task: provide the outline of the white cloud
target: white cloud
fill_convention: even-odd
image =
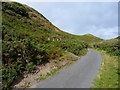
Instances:
[[[98,36],[104,38],[104,39],[108,39],[115,38],[117,35],[118,37],[118,27],[114,27],[112,28],[105,28],[98,30],[99,32],[97,34]]]
[[[115,27],[111,28],[103,28],[97,29],[95,28],[89,32],[92,33],[94,35],[95,35],[104,39],[109,39],[114,38],[118,36],[118,27]]]

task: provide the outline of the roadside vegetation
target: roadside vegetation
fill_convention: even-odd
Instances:
[[[116,56],[120,56],[120,49],[119,38],[120,36],[114,39],[101,41],[102,42],[96,42],[92,44],[94,48],[96,48],[106,51],[106,53],[110,54],[108,55]]]
[[[119,87],[120,89],[119,84],[119,79],[120,75],[118,63],[118,57],[116,56],[111,56],[105,53],[107,52],[104,51],[100,51],[102,55],[102,65],[96,78],[95,77],[93,84],[95,85],[91,88],[118,88]]]
[[[120,75],[119,62],[120,64],[119,58],[120,60],[120,50],[119,37],[117,37],[117,38],[105,41],[99,42],[100,43],[95,43],[94,42],[93,47],[101,52],[102,56],[102,65],[98,74],[93,83],[94,83],[94,86],[91,88],[120,88],[119,81]]]
[[[39,80],[43,80],[47,78],[49,76],[55,75],[58,71],[58,69],[53,69],[53,70],[45,75],[41,75],[38,79]]]

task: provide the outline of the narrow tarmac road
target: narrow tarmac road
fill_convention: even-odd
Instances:
[[[65,69],[61,71],[57,74],[51,77],[50,77],[43,81],[39,83],[38,84],[31,87],[29,88],[90,88],[93,84],[92,85],[93,80],[97,74],[101,65],[102,61],[102,56],[101,58],[100,52],[90,49],[89,48],[87,55],[84,56],[79,60]]]

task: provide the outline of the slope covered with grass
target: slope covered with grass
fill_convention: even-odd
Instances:
[[[86,35],[78,36],[77,35],[78,38],[84,41],[89,43],[90,44],[91,43],[103,41],[103,39],[97,37],[91,34],[84,34]]]
[[[6,89],[10,87],[13,82],[18,76],[19,75],[23,73],[24,71],[31,72],[35,69],[36,66],[41,64],[46,63],[52,60],[56,60],[60,57],[64,55],[64,53],[69,52],[79,56],[83,54],[87,51],[88,44],[82,40],[78,39],[73,35],[66,33],[60,30],[56,27],[47,19],[41,14],[34,10],[34,9],[22,4],[14,2],[2,2],[2,31],[2,39],[3,57],[2,64],[3,62],[2,69],[2,77],[3,81],[2,84],[2,88]]]

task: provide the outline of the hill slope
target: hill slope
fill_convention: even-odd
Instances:
[[[18,75],[22,74],[23,71],[32,72],[37,65],[42,65],[40,64],[46,63],[52,60],[58,59],[66,53],[68,53],[69,52],[79,56],[84,54],[86,51],[87,53],[88,43],[97,42],[95,41],[99,41],[103,40],[92,35],[82,35],[84,36],[73,35],[60,30],[60,29],[55,26],[47,19],[41,14],[32,8],[26,5],[23,5],[19,3],[15,2],[2,2],[2,31],[3,29],[2,36],[3,58],[2,63],[3,61],[3,78],[2,76],[3,82],[3,88],[8,88],[18,76]]]
[[[52,60],[58,59],[65,54],[65,53],[70,52],[78,56],[84,54],[87,50],[88,44],[84,42],[77,39],[76,38],[76,37],[70,34],[64,32],[60,30],[56,27],[48,20],[42,15],[33,9],[25,5],[19,4],[21,3],[11,2],[2,2],[2,18],[3,16],[2,23],[2,31],[3,29],[2,36],[3,57],[2,64],[3,62],[2,69],[3,75],[2,77],[3,81],[2,86],[3,88],[7,88],[10,87],[13,82],[18,76],[20,73],[21,75],[23,71],[32,72],[36,66],[41,64],[46,63]]]
[[[80,38],[80,39],[89,43],[98,42],[102,41],[103,39],[97,37],[91,34],[86,34],[78,37]]]

